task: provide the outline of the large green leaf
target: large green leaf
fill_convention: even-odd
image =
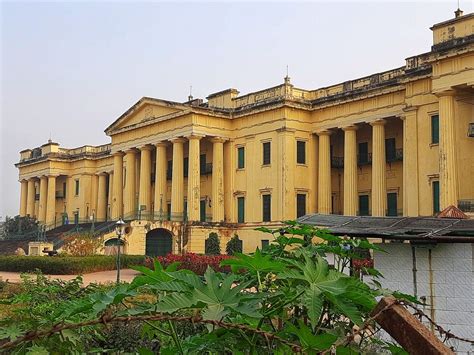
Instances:
[[[337,336],[329,333],[323,333],[316,335],[314,335],[310,328],[309,328],[301,321],[298,322],[298,327],[290,323],[287,327],[287,332],[295,335],[299,338],[300,342],[306,351],[316,350],[319,351],[325,350],[330,348],[333,343],[337,340]]]
[[[226,266],[230,266],[234,273],[240,270],[244,269],[254,274],[258,272],[275,272],[283,270],[285,266],[283,263],[272,259],[272,255],[266,255],[261,253],[258,247],[256,251],[253,255],[248,255],[237,253],[233,258],[224,260],[221,263],[221,265]]]

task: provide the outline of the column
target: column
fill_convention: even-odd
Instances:
[[[225,188],[224,190],[225,198],[224,207],[225,211],[224,215],[227,222],[236,222],[237,220],[235,215],[236,207],[236,200],[234,196],[234,192],[236,167],[236,148],[233,141],[229,139],[224,145],[224,155],[226,158],[223,163],[224,165],[224,184]]]
[[[331,170],[330,143],[330,137],[331,131],[325,130],[317,133],[319,137],[319,153],[318,198],[318,213],[323,214],[331,214],[332,210],[332,205]]]
[[[141,210],[141,213],[145,215],[145,218],[149,218],[151,212],[151,151],[152,147],[147,145],[140,148],[141,153],[140,162],[140,169],[139,192],[139,207],[141,209],[143,205],[145,208]]]
[[[111,221],[112,217],[113,196],[114,194],[114,184],[113,186],[114,177],[113,170],[108,172],[108,194],[106,214],[106,219]]]
[[[26,214],[30,217],[34,217],[35,215],[35,178],[31,178],[28,180],[27,195],[27,209]]]
[[[155,179],[154,204],[154,211],[155,215],[162,217],[159,213],[167,213],[167,159],[166,152],[167,142],[161,142],[156,144],[156,156]]]
[[[183,138],[177,138],[170,140],[173,144],[172,180],[171,199],[171,220],[181,220],[183,216],[184,202],[184,182],[183,159],[183,145],[186,140]]]
[[[40,179],[40,189],[39,204],[38,217],[38,221],[41,223],[45,223],[46,219],[46,215],[47,195],[47,190],[48,178],[45,176],[41,176]]]
[[[382,217],[386,215],[387,204],[386,181],[386,165],[385,142],[385,125],[386,121],[381,119],[370,123],[372,127],[372,203],[372,216]]]
[[[200,142],[201,136],[192,135],[187,137],[189,141],[189,153],[188,160],[189,164],[188,173],[188,184],[187,205],[188,221],[200,221],[200,152]]]
[[[98,184],[97,201],[96,206],[97,204],[96,218],[98,222],[101,222],[106,220],[106,216],[107,202],[106,200],[107,196],[106,187],[106,181],[107,177],[105,173],[99,173],[98,176]]]
[[[130,149],[125,152],[126,172],[125,183],[124,206],[124,218],[129,219],[131,218],[134,219],[137,211],[136,204],[136,149]]]
[[[439,119],[440,131],[439,156],[440,162],[439,166],[440,172],[440,209],[442,210],[451,205],[458,206],[458,176],[456,156],[456,144],[455,140],[456,136],[455,132],[454,91],[447,91],[439,94]]]
[[[25,217],[26,215],[27,207],[28,181],[24,179],[19,183],[21,183],[20,200],[20,206],[19,213],[20,217]]]
[[[113,185],[112,212],[112,219],[116,220],[123,216],[123,155],[120,151],[114,154],[114,162]]]
[[[358,209],[358,186],[357,157],[356,134],[357,126],[349,126],[343,128],[344,134],[344,215],[351,216],[356,216]]]
[[[47,191],[47,195],[46,214],[45,223],[48,225],[56,225],[56,176],[50,175],[49,177],[48,175]]]
[[[401,116],[403,123],[403,215],[412,217],[419,216],[419,189],[418,166],[418,143],[417,120],[417,108],[413,108],[404,111],[406,112],[405,116]]]
[[[74,180],[72,176],[67,176],[66,181],[66,185],[67,189],[66,194],[66,212],[68,216],[69,224],[72,224],[74,220],[74,211],[73,207],[74,207],[73,201],[75,193],[74,188]]]
[[[224,221],[224,152],[224,139],[216,137],[211,139],[211,141],[213,144],[213,154],[212,185],[212,197],[211,201],[212,205],[212,222],[219,222]]]

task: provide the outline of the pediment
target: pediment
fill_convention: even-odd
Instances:
[[[173,102],[156,99],[147,98],[143,98],[134,105],[123,114],[104,131],[108,134],[110,134],[117,130],[138,124],[157,118],[185,110],[182,104]]]

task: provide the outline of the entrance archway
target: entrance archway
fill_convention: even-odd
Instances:
[[[120,246],[120,250],[121,254],[125,254],[125,242],[116,238],[114,238],[107,240],[104,244],[104,254],[107,255],[115,255],[118,253],[118,249]]]
[[[146,235],[146,249],[145,254],[151,257],[160,256],[164,256],[172,252],[172,233],[168,230],[163,228],[154,229],[149,231]]]

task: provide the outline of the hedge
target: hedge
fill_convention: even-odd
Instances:
[[[41,256],[0,256],[0,271],[21,272],[33,272],[38,269],[45,274],[63,275],[70,274],[81,274],[116,269],[116,256],[106,256],[98,255],[96,256],[85,256],[81,257],[67,256],[57,256],[53,257]],[[121,255],[121,268],[128,268],[133,265],[143,265],[145,261],[145,256],[133,255]]]
[[[231,257],[227,255],[203,255],[191,253],[187,253],[183,255],[169,254],[165,256],[159,256],[154,259],[148,258],[146,260],[146,266],[153,268],[153,262],[155,259],[160,262],[162,266],[166,268],[169,265],[175,262],[179,262],[178,269],[185,269],[190,270],[199,275],[203,275],[209,266],[216,271],[221,272],[229,272],[230,268],[227,266],[220,266],[221,261]]]

